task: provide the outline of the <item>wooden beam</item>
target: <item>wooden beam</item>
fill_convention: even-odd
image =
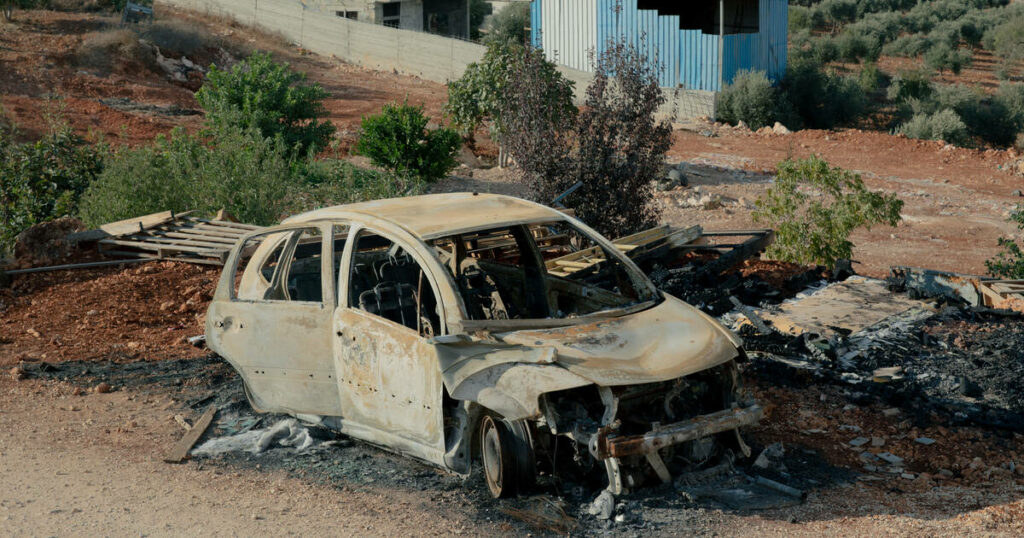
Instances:
[[[180,463],[186,459],[189,452],[195,444],[208,428],[212,422],[217,410],[216,406],[211,405],[192,427],[178,442],[164,459],[165,463]]]

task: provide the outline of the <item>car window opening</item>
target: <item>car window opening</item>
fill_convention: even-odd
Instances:
[[[435,294],[422,268],[402,247],[383,237],[370,232],[364,232],[359,236],[353,256],[349,282],[349,306],[384,318],[416,331],[422,336],[429,337],[439,333],[440,318]]]
[[[629,268],[617,253],[611,254],[585,233],[566,222],[558,221],[521,226],[510,226],[448,236],[431,242],[441,260],[448,268],[454,278],[470,319],[479,320],[570,318],[627,307],[656,298],[644,283],[644,277]]]
[[[235,296],[236,300],[259,301],[285,301],[322,302],[322,234],[318,228],[302,228],[304,229],[273,232],[248,239],[242,247],[235,273]]]

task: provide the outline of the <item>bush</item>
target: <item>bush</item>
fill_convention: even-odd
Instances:
[[[823,16],[825,20],[835,28],[843,24],[851,22],[857,18],[857,5],[856,0],[823,0],[816,8]]]
[[[530,2],[515,2],[508,6],[498,13],[492,16],[487,27],[487,34],[483,40],[488,44],[515,44],[522,45],[528,43],[529,35],[527,28],[531,25]]]
[[[119,62],[126,61],[135,62],[150,67],[155,66],[155,52],[150,45],[143,43],[135,33],[126,29],[117,29],[91,34],[83,40],[77,52],[76,61],[78,65],[107,72],[111,71]]]
[[[930,73],[922,70],[915,70],[913,71],[902,71],[895,77],[889,87],[887,94],[889,100],[898,104],[903,103],[910,99],[916,99],[920,100],[929,98],[934,90]]]
[[[854,244],[848,239],[854,230],[880,224],[894,226],[900,222],[903,203],[895,195],[872,192],[867,189],[860,176],[842,169],[830,167],[826,161],[816,156],[803,160],[788,160],[779,164],[776,180],[758,201],[758,208],[753,214],[755,221],[768,224],[775,230],[776,240],[767,253],[776,259],[798,263],[815,263],[833,266],[838,259],[851,259]]]
[[[196,95],[196,99],[205,111],[207,124],[213,130],[237,130],[248,131],[254,127],[265,139],[280,136],[288,149],[297,153],[325,149],[336,128],[328,121],[319,121],[327,113],[321,101],[329,94],[318,84],[303,84],[306,75],[289,70],[289,63],[274,63],[269,54],[257,52],[237,64],[230,70],[221,70],[212,65],[207,77],[207,81]]]
[[[970,144],[970,134],[965,123],[961,119],[953,110],[947,108],[933,114],[920,113],[913,116],[911,120],[899,126],[896,131],[897,134],[903,134],[910,138],[944,141],[951,144],[965,146]]]
[[[821,64],[806,62],[794,62],[789,65],[781,86],[786,97],[805,126],[813,128],[830,128],[839,124],[852,122],[863,116],[867,109],[867,98],[857,79],[823,71]]]
[[[848,31],[843,31],[835,40],[838,55],[841,60],[848,62],[857,62],[863,59],[867,59],[871,61],[877,60],[881,52],[881,44],[875,39],[864,35],[852,33]]]
[[[969,51],[957,49],[944,42],[939,42],[924,54],[925,65],[940,72],[948,70],[955,74],[959,74],[964,66],[969,65],[973,59]]]
[[[593,81],[587,90],[585,102],[579,115],[551,115],[545,104],[547,98],[542,90],[544,75],[541,56],[528,56],[511,77],[502,113],[506,119],[508,145],[518,165],[520,178],[531,185],[542,201],[547,202],[578,181],[584,185],[565,201],[579,217],[610,237],[625,235],[655,224],[659,213],[654,203],[654,182],[663,172],[665,154],[671,144],[671,125],[667,122],[655,122],[654,115],[666,99],[658,83],[658,67],[649,63],[632,43],[610,40],[596,60]]]
[[[16,144],[5,130],[0,130],[0,218],[0,254],[10,251],[17,235],[27,227],[65,215],[73,215],[77,212],[81,195],[95,179],[103,167],[104,148],[89,146],[65,125],[61,125],[35,143]]]
[[[724,122],[735,124],[741,121],[745,122],[750,128],[756,130],[764,126],[770,126],[776,121],[782,121],[786,120],[780,112],[779,105],[781,101],[779,93],[763,71],[740,70],[736,75],[732,83],[726,86],[716,97],[716,108],[718,119]]]
[[[927,37],[920,34],[914,34],[910,35],[902,36],[886,45],[883,49],[884,54],[895,56],[917,57],[929,50],[934,46],[932,40]]]
[[[791,34],[803,30],[812,30],[815,26],[813,19],[813,11],[807,7],[790,5],[788,9],[788,27]]]
[[[220,46],[218,40],[207,31],[204,27],[182,20],[169,19],[156,22],[140,27],[141,37],[161,49],[164,56],[169,56],[172,52],[175,56],[188,55],[207,48]]]
[[[382,167],[402,175],[411,175],[431,183],[444,177],[458,165],[455,156],[461,144],[458,133],[451,129],[442,127],[432,130],[425,129],[429,120],[423,113],[423,107],[404,104],[391,103],[384,106],[380,114],[363,117],[360,134],[356,147],[358,153],[370,158],[374,165]]]
[[[1024,84],[1002,83],[994,96],[994,100],[1005,108],[1007,116],[1020,128],[1024,128]]]
[[[319,161],[293,155],[280,137],[272,139],[265,138],[257,131],[226,130],[213,140],[205,141],[176,128],[169,137],[159,136],[152,145],[138,148],[122,148],[111,156],[102,174],[87,190],[82,198],[80,215],[83,221],[92,226],[160,211],[173,210],[179,212],[193,209],[210,216],[220,209],[225,209],[243,222],[261,225],[275,224],[285,215],[333,203],[345,203],[403,194],[409,185],[383,173],[361,170],[346,163],[330,160]]]
[[[1016,60],[1024,59],[1024,16],[1005,23],[993,29],[989,35],[985,38],[986,47],[994,52],[998,55],[1004,58]]]
[[[870,62],[863,65],[857,77],[858,83],[865,94],[873,94],[880,88],[883,82],[883,76],[876,64]]]
[[[1015,240],[1006,238],[1000,237],[998,243],[1003,252],[985,262],[986,267],[990,275],[1007,279],[1024,279],[1024,252]],[[1015,223],[1019,229],[1024,230],[1024,207],[1018,205],[1010,216],[1010,222]]]

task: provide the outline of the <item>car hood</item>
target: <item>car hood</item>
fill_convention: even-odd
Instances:
[[[599,385],[612,386],[657,382],[678,378],[708,369],[738,357],[741,340],[718,322],[694,307],[667,294],[661,304],[649,309],[621,317],[555,329],[525,330],[493,335],[504,342],[529,347],[549,347],[555,350],[557,363],[577,375]]]

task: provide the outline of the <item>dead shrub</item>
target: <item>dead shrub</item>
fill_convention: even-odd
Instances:
[[[164,21],[156,22],[143,29],[140,36],[159,48],[162,54],[167,56],[171,53],[176,53],[175,56],[182,55],[188,56],[205,49],[220,46],[219,40],[204,27],[181,20],[166,20]]]
[[[124,29],[116,29],[92,34],[85,38],[78,50],[76,61],[78,65],[84,66],[105,71],[111,71],[121,64],[131,62],[138,63],[150,67],[155,65],[155,52],[150,45],[140,42],[139,38],[134,32]]]

